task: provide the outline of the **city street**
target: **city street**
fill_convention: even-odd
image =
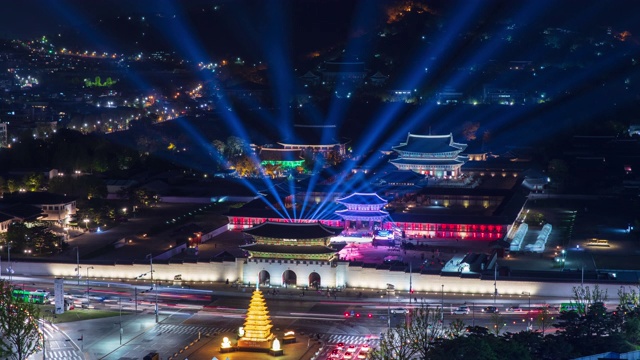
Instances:
[[[79,359],[105,359],[140,358],[152,351],[159,352],[165,358],[174,354],[186,357],[190,353],[183,349],[188,346],[195,351],[217,336],[235,337],[238,327],[242,327],[252,288],[238,288],[217,284],[207,290],[159,287],[159,324],[155,323],[154,308],[155,292],[140,294],[135,298],[136,285],[92,281],[90,301],[86,302],[86,287],[69,280],[64,291],[75,298],[76,302],[96,309],[111,310],[116,314],[122,309],[122,315],[98,319],[70,322],[44,326],[47,348],[47,357]],[[383,291],[364,291],[362,295],[340,293],[335,299],[307,290],[303,297],[300,289],[281,289],[276,293],[263,289],[274,327],[273,332],[278,336],[289,330],[296,331],[301,342],[333,344],[338,343],[375,346],[381,333],[408,320],[409,314],[393,314],[391,310],[400,308],[413,309],[424,306],[434,309],[444,305],[444,326],[459,318],[467,325],[492,327],[496,320],[491,315],[481,312],[483,308],[494,304],[492,297],[455,294],[415,294],[416,302],[405,295],[386,296]],[[557,304],[568,299],[532,298],[530,307],[527,296],[501,297],[496,299],[503,331],[515,332],[527,329],[536,309],[545,304]],[[52,278],[19,278],[25,288],[51,288]],[[469,306],[469,313],[462,315],[451,314],[453,310],[462,305]],[[518,312],[507,312],[507,307],[518,307]],[[532,328],[537,330],[540,326],[533,320]],[[39,353],[30,359],[39,359],[43,356]],[[549,327],[546,332],[554,331]]]

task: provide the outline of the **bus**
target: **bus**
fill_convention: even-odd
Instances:
[[[560,308],[560,312],[577,311],[583,313],[585,312],[585,305],[581,303],[578,303],[571,302],[567,303],[561,303]]]
[[[14,298],[26,302],[38,304],[43,304],[47,302],[49,298],[49,293],[45,292],[36,292],[18,289],[14,289],[12,292]]]

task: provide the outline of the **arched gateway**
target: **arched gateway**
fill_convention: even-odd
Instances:
[[[282,281],[283,285],[288,286],[293,286],[297,285],[297,276],[294,272],[290,270],[286,270],[283,274],[282,277]]]
[[[309,276],[309,287],[311,287],[317,289],[321,286],[321,278],[319,274],[315,272],[312,272]]]
[[[270,284],[270,274],[268,271],[264,270],[261,270],[258,277],[259,283],[259,285],[269,286]]]

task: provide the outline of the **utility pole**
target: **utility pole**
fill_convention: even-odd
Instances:
[[[444,306],[443,308],[444,301],[443,303],[444,295],[444,284],[442,284],[441,287],[442,287],[441,294],[441,321],[443,321],[444,313]]]
[[[497,261],[496,264],[494,266],[494,306],[496,305],[497,299],[498,290],[497,289],[497,266],[498,268]]]
[[[158,284],[156,281],[155,288],[155,321],[157,324],[159,320],[158,305]]]
[[[409,284],[409,305],[411,305],[413,292],[412,289],[412,264],[410,261],[409,266],[410,271]]]
[[[87,274],[86,279],[87,297],[88,302],[89,300],[89,290],[90,292],[89,283],[89,270],[95,268],[92,266],[86,268]]]
[[[152,260],[153,258],[151,253],[146,256],[150,261],[150,273],[151,281],[153,284],[153,264]]]
[[[119,329],[120,341],[120,345],[122,345],[122,337],[123,333],[122,322],[122,317],[121,319],[122,314],[121,297],[118,298],[119,304]]]
[[[11,261],[10,252],[11,248],[11,244],[8,241],[8,264],[9,282],[13,281],[12,280],[12,275],[13,271]]]
[[[388,327],[389,331],[391,327],[391,322],[390,317],[391,313],[390,312],[390,290],[393,289],[393,285],[391,284],[387,284],[387,291],[388,309]]]
[[[79,287],[80,283],[80,273],[79,256],[79,248],[80,247],[76,246],[77,258],[77,266],[76,270],[77,274],[77,284]]]

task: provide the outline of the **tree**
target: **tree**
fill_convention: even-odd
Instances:
[[[463,335],[466,331],[466,326],[464,322],[460,319],[458,318],[451,322],[447,331],[448,336],[453,337],[459,337]]]
[[[43,174],[39,173],[31,173],[27,175],[26,175],[24,179],[23,180],[23,184],[27,189],[29,191],[36,192],[34,191],[39,191],[43,184],[45,180]]]
[[[495,335],[498,336],[502,330],[506,325],[505,321],[504,323],[504,318],[498,313],[492,313],[490,317],[491,332]]]
[[[384,360],[388,359],[403,360],[412,360],[417,353],[416,347],[413,345],[414,335],[413,329],[405,325],[387,330],[380,339],[379,347],[372,350],[368,356],[368,359],[373,360]]]
[[[7,189],[9,193],[13,193],[19,190],[19,186],[15,180],[13,179],[9,179],[7,182]]]
[[[24,360],[36,352],[39,347],[41,339],[41,334],[39,329],[38,320],[40,315],[38,307],[31,303],[21,301],[12,296],[12,286],[4,280],[0,280],[0,356],[15,360]]]
[[[480,126],[480,122],[473,122],[467,121],[461,126],[463,126],[463,130],[462,132],[463,136],[467,141],[471,141],[476,139],[477,135],[476,134]]]
[[[427,359],[429,354],[437,339],[441,338],[444,334],[444,329],[441,321],[442,317],[442,310],[439,308],[430,308],[425,306],[415,309],[410,319],[410,326],[414,338],[412,342],[415,344],[418,357],[422,359]]]

